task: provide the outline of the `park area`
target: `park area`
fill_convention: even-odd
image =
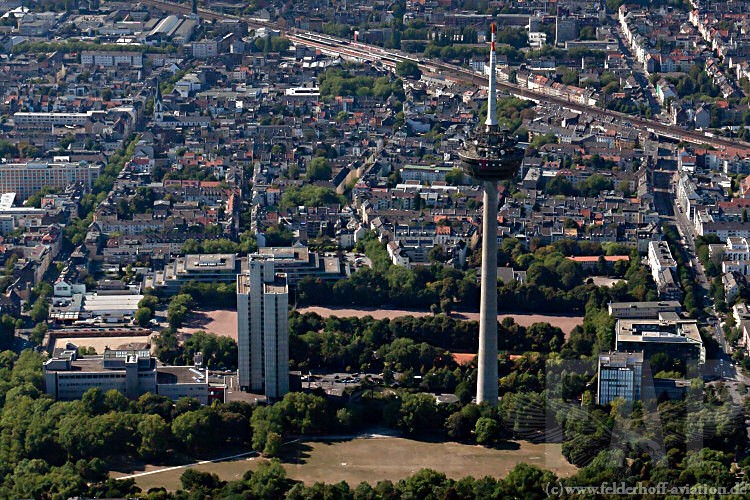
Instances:
[[[562,457],[560,444],[536,444],[523,441],[510,441],[493,448],[449,442],[420,441],[376,434],[361,436],[353,439],[292,442],[286,445],[282,453],[282,463],[289,477],[309,485],[317,481],[332,483],[345,481],[354,487],[364,480],[373,485],[382,480],[397,481],[424,468],[431,468],[455,479],[470,475],[479,478],[487,475],[502,479],[517,464],[526,463],[550,470],[562,478],[571,475],[577,470]],[[188,466],[166,467],[161,472],[159,467],[147,466],[139,470],[116,470],[111,472],[111,477],[135,476],[136,483],[145,491],[153,487],[163,486],[169,490],[180,488],[180,477],[188,467],[201,471],[215,473],[224,481],[239,480],[247,470],[254,470],[263,459],[252,455],[237,457],[227,460]]]

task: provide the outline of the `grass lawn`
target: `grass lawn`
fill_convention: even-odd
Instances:
[[[560,444],[534,444],[526,442],[509,442],[504,447],[492,448],[448,442],[417,441],[394,437],[376,436],[337,441],[308,441],[287,444],[284,450],[282,462],[290,478],[309,484],[319,481],[334,483],[344,480],[354,487],[363,480],[373,484],[382,479],[398,480],[424,468],[430,468],[440,471],[453,478],[458,478],[469,475],[480,477],[487,475],[502,478],[518,463],[523,462],[551,470],[560,476],[572,475],[576,469],[562,458]],[[217,473],[222,480],[240,479],[246,470],[255,468],[262,458],[252,457],[243,457],[231,461],[194,465],[197,470]],[[180,487],[179,479],[186,468],[178,468],[162,472],[136,477],[137,484],[145,491],[152,487],[163,486],[172,491]],[[139,472],[121,470],[110,473],[114,478]],[[155,470],[154,466],[144,470]]]

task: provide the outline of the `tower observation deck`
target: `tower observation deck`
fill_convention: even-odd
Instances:
[[[495,26],[493,23],[489,67],[488,98],[488,108],[487,117],[483,128],[479,130],[464,144],[464,148],[458,152],[465,172],[472,177],[481,181],[497,181],[512,178],[519,170],[524,154],[523,150],[517,146],[516,140],[510,136],[507,129],[500,128],[497,123],[495,71],[496,64],[495,45]]]

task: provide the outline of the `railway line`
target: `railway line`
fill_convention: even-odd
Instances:
[[[469,69],[436,60],[418,57],[396,51],[309,31],[283,28],[274,23],[216,12],[205,8],[198,8],[199,15],[206,19],[232,19],[243,20],[252,28],[266,27],[281,30],[291,41],[319,49],[324,53],[362,62],[379,63],[388,68],[394,68],[400,61],[409,60],[419,65],[421,69],[438,73],[459,82],[480,86],[486,85],[485,77]],[[581,104],[559,96],[552,96],[507,82],[497,81],[497,88],[522,99],[553,103],[578,113],[586,113],[604,121],[628,123],[637,131],[688,143],[711,146],[723,151],[729,148],[743,151],[750,156],[750,143],[738,140],[708,135],[704,132],[677,128],[658,121],[589,105]],[[190,4],[181,4],[160,0],[141,0],[144,4],[156,7],[168,12],[183,14],[189,14],[192,10]]]

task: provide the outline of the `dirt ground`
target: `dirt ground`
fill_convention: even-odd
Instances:
[[[592,278],[594,284],[598,286],[603,286],[611,288],[612,287],[619,282],[626,282],[626,280],[617,278],[595,277]]]
[[[347,308],[311,306],[298,309],[299,313],[314,312],[324,317],[334,316],[339,317],[363,317],[369,315],[376,319],[391,319],[403,316],[412,316],[419,317],[431,315],[428,311],[416,311],[397,309],[357,308]],[[512,317],[517,324],[526,327],[537,322],[547,322],[560,328],[567,336],[575,327],[583,322],[583,316],[569,316],[526,314],[499,314],[497,319],[501,321],[507,317]],[[451,315],[458,319],[479,321],[479,313],[457,312]]]
[[[185,325],[178,332],[184,335],[191,335],[201,330],[221,336],[226,336],[237,340],[237,311],[217,309],[210,310],[196,309],[188,318]],[[429,311],[417,311],[401,309],[355,308],[346,308],[311,306],[297,309],[299,313],[314,312],[324,317],[358,317],[371,316],[376,319],[394,318],[404,316],[412,316],[419,317],[431,315]],[[525,314],[500,314],[497,319],[501,321],[506,317],[512,317],[516,323],[522,326],[528,326],[536,322],[547,322],[562,329],[567,336],[575,326],[581,324],[584,319],[580,316],[568,316]],[[479,313],[455,312],[452,316],[457,319],[479,321]]]
[[[199,331],[203,331],[220,336],[230,337],[237,341],[237,310],[229,310],[215,309],[211,310],[195,309],[189,316],[184,326],[178,332],[185,335],[191,335]]]
[[[92,347],[96,350],[97,354],[102,354],[107,346],[111,349],[128,349],[141,348],[145,345],[151,344],[150,340],[150,336],[126,336],[122,337],[91,337],[69,338],[57,338],[55,341],[55,346],[63,346],[68,342],[72,343],[79,347]]]
[[[289,476],[308,485],[318,481],[330,483],[345,481],[353,487],[363,481],[373,484],[385,479],[396,481],[425,468],[431,468],[444,473],[454,479],[466,476],[482,477],[486,475],[502,478],[518,463],[527,463],[551,470],[561,477],[572,475],[577,470],[561,456],[561,444],[534,444],[526,442],[510,442],[498,448],[488,448],[451,442],[436,442],[418,441],[386,436],[377,436],[338,441],[309,441],[287,445],[284,454],[283,464]],[[262,458],[242,457],[230,461],[202,464],[194,466],[197,470],[215,473],[223,480],[239,480],[247,469],[255,469]],[[145,491],[152,487],[163,486],[170,490],[179,488],[179,478],[186,468],[180,467],[137,477],[136,482]],[[111,471],[111,477],[121,477],[138,471]],[[151,472],[157,468],[148,466],[144,469]]]

